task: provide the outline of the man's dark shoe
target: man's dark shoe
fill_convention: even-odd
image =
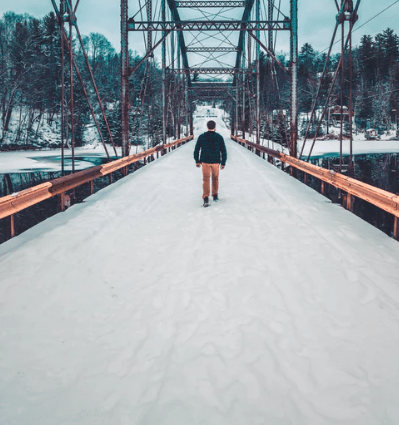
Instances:
[[[213,201],[217,202],[218,201],[219,201],[218,195],[213,195]]]
[[[208,207],[210,205],[209,200],[209,199],[210,198],[206,197],[202,200],[204,201],[203,204],[204,207]]]

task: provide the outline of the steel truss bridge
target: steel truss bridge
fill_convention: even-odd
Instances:
[[[17,233],[14,219],[19,213],[48,199],[59,196],[61,211],[76,201],[75,189],[89,183],[89,195],[94,192],[94,180],[107,176],[112,184],[114,172],[124,176],[138,167],[193,139],[193,111],[197,102],[221,102],[231,129],[231,139],[283,169],[288,165],[290,173],[306,182],[309,176],[320,180],[322,194],[326,194],[326,184],[338,189],[343,206],[352,211],[355,198],[361,199],[394,216],[392,236],[399,241],[399,196],[353,179],[352,140],[352,33],[361,0],[334,0],[337,8],[336,22],[325,63],[299,155],[297,151],[297,114],[298,21],[297,14],[298,0],[194,1],[157,0],[121,0],[121,120],[122,158],[119,158],[88,55],[77,24],[76,13],[80,0],[51,0],[60,25],[61,51],[61,148],[62,177],[16,193],[9,189],[10,194],[0,199],[0,220],[10,217],[10,238]],[[74,86],[78,79],[108,158],[109,163],[76,173],[74,152],[75,136]],[[340,160],[338,173],[308,163],[338,77],[340,77],[341,104],[333,108],[341,111]],[[140,120],[147,88],[153,83],[148,75],[151,68],[156,74],[156,82],[162,73],[162,83],[152,89],[162,100],[160,121],[158,113],[154,127],[148,126],[148,132],[154,131],[156,126],[162,130],[144,152],[130,154],[131,137],[137,131],[129,120],[129,115]],[[341,54],[323,107],[316,120],[315,112],[320,102],[320,89],[328,71],[328,64],[336,35],[341,32]],[[342,175],[343,110],[348,117],[350,154],[347,175]],[[129,56],[129,34],[144,36],[145,54],[133,60]],[[276,58],[277,34],[282,32],[288,34],[290,49],[289,61]],[[75,59],[76,44],[83,55],[93,86],[90,90],[85,85],[79,66],[82,62]],[[269,127],[281,128],[282,123],[285,144],[278,142],[279,150],[271,149],[263,143],[274,139]],[[72,175],[66,175],[64,149],[68,138],[72,153]],[[318,124],[305,162],[301,160],[311,124]],[[282,104],[277,73],[284,76],[290,95]],[[349,106],[343,105],[344,72],[349,69]],[[137,90],[139,68],[146,69],[139,94]],[[276,95],[278,107],[270,110],[270,93]],[[155,62],[155,51],[161,49],[161,70]],[[112,145],[116,159],[112,159],[108,151],[106,141]],[[91,100],[95,95],[100,109],[95,110]],[[99,122],[101,117],[105,124],[101,130]],[[135,9],[129,13],[129,1]],[[148,106],[148,118],[152,112]]]
[[[122,56],[122,119],[124,146],[129,146],[128,116],[129,112],[129,79],[134,78],[138,67],[130,68],[129,63],[129,34],[143,33],[146,43],[146,53],[141,63],[152,59],[157,48],[161,48],[162,80],[163,142],[167,140],[167,122],[174,122],[175,137],[180,138],[180,120],[183,115],[187,127],[193,132],[192,115],[195,102],[207,100],[223,100],[230,110],[232,134],[254,134],[256,142],[260,143],[261,125],[260,64],[261,50],[274,63],[284,70],[290,80],[291,96],[287,143],[292,155],[296,157],[297,133],[297,85],[298,33],[297,0],[276,1],[272,0],[220,1],[196,1],[148,0],[144,3],[121,0]],[[278,32],[285,32],[289,35],[290,50],[289,67],[287,68],[278,61],[274,54]]]
[[[152,82],[148,75],[154,67],[155,58],[160,58],[162,77],[161,92],[162,102],[162,135],[154,144],[165,144],[170,136],[179,139],[183,129],[186,136],[193,133],[193,113],[196,101],[222,101],[230,114],[231,135],[246,137],[260,144],[261,138],[270,139],[273,134],[273,126],[279,126],[282,145],[287,146],[291,155],[297,158],[298,36],[298,0],[193,1],[161,0],[121,0],[121,112],[122,156],[129,156],[130,142],[134,136],[139,141],[139,135],[131,135],[129,116],[139,117],[143,108],[147,89]],[[117,154],[106,115],[77,23],[76,12],[81,0],[51,0],[59,22],[61,33],[62,144],[64,148],[67,122],[70,127],[70,144],[72,148],[72,161],[74,165],[74,73],[80,82],[106,153],[110,159],[105,142],[106,138],[113,145],[116,158]],[[345,65],[352,71],[352,31],[358,17],[357,13],[361,0],[334,0],[337,8],[336,24],[302,147],[301,156],[307,140],[311,124],[316,121],[315,110],[318,105],[322,83],[327,74],[331,51],[337,33],[341,32],[343,42],[341,54],[309,154],[309,158],[328,106],[335,83],[341,79],[341,108],[343,108],[343,90]],[[74,31],[87,66],[105,125],[107,135],[103,135],[78,66],[73,50]],[[136,48],[139,37],[143,38],[142,46],[143,56],[137,63],[129,63],[129,48],[132,37]],[[140,93],[132,93],[132,82],[138,80],[143,65],[147,67],[147,74],[142,80]],[[349,87],[350,143],[352,147],[352,85]],[[66,109],[65,77],[69,77],[70,92],[69,113]],[[287,50],[289,45],[289,59],[282,62],[275,55],[276,50]],[[284,75],[285,93],[289,92],[291,96],[282,98],[280,91],[281,80],[277,74]],[[353,176],[353,162],[351,149],[349,172]],[[286,39],[283,49],[278,46],[283,35]],[[349,63],[345,64],[345,53],[349,49]],[[69,65],[65,66],[65,56],[69,54]],[[341,118],[341,146],[343,131]],[[266,68],[261,70],[261,60]],[[349,24],[349,29],[345,29],[345,24]]]
[[[193,111],[197,102],[222,102],[224,110],[229,112],[231,138],[272,162],[289,164],[292,176],[300,172],[321,179],[321,193],[325,192],[325,184],[331,185],[347,193],[341,199],[351,211],[354,197],[361,198],[394,216],[393,237],[399,240],[399,201],[396,195],[371,187],[353,179],[352,132],[353,105],[352,94],[352,34],[361,0],[334,0],[337,10],[335,26],[305,133],[301,151],[297,153],[298,31],[298,0],[193,1],[157,0],[121,0],[121,119],[122,159],[119,158],[88,55],[78,27],[76,15],[80,0],[51,0],[60,26],[61,50],[61,111],[62,175],[61,180],[23,191],[16,196],[12,195],[0,199],[0,219],[10,217],[11,238],[14,234],[14,214],[53,196],[60,196],[62,210],[68,191],[88,182],[92,193],[94,180],[108,174],[112,182],[112,173],[118,170],[125,176],[131,165],[166,152],[193,138]],[[75,173],[74,151],[75,141],[74,85],[78,79],[109,161],[108,166],[91,168],[88,172]],[[341,104],[334,107],[341,111],[340,160],[337,174],[308,163],[323,120],[329,107],[334,87],[340,79]],[[148,74],[151,69],[162,73],[161,94],[161,120],[155,124],[162,129],[162,135],[142,154],[130,155],[131,139],[135,130],[128,117],[140,118],[147,88],[153,83]],[[321,87],[326,78],[332,77],[328,66],[335,37],[341,33],[341,52],[324,105],[320,109]],[[342,175],[342,150],[344,109],[348,117],[350,151],[347,177]],[[287,34],[290,52],[288,61],[276,58],[277,34]],[[129,58],[129,35],[135,37],[134,44],[136,48],[138,35],[143,36],[145,53],[135,61]],[[75,54],[74,42],[83,56],[94,88],[86,88]],[[266,148],[260,141],[273,140],[273,127],[283,127],[279,152]],[[65,148],[68,137],[72,153],[72,176],[65,176]],[[315,123],[316,128],[306,161],[301,161],[310,128]],[[343,102],[344,74],[347,70],[349,75],[348,108]],[[138,82],[137,74],[146,67],[139,94],[132,90],[133,82]],[[101,129],[98,116],[92,104],[93,93],[97,100],[106,131]],[[285,93],[289,92],[282,103],[278,75],[284,75]],[[112,145],[117,160],[113,161],[108,151],[106,141]],[[160,59],[161,69],[156,66],[155,51],[161,49]],[[283,152],[283,146],[287,147],[289,155]],[[316,119],[317,108],[321,111]],[[270,93],[274,96],[272,105]]]

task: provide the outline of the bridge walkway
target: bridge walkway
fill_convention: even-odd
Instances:
[[[220,202],[204,210],[201,205],[201,171],[196,168],[192,156],[194,141],[182,147],[10,241],[0,246],[0,424],[35,424],[207,424],[359,424],[394,423],[398,419],[399,359],[399,244],[376,229],[230,140],[222,122],[218,122],[218,130],[226,137],[228,152],[227,168],[221,172]],[[197,121],[197,135],[204,123]]]

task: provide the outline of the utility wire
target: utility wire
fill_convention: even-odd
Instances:
[[[398,3],[399,3],[399,0],[396,0],[391,4],[372,17],[364,23],[355,29],[353,29],[352,33],[358,30],[380,15],[393,6]],[[319,52],[319,55],[329,49],[328,48],[328,47]],[[334,45],[340,42],[341,42],[341,40],[337,40],[334,44]]]
[[[393,6],[398,3],[399,3],[399,0],[394,1],[392,4],[388,6],[377,14],[375,15],[367,21],[360,26],[353,30],[352,32],[354,32],[361,28],[374,19]]]

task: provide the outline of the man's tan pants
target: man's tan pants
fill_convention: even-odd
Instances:
[[[216,163],[212,164],[202,163],[203,183],[203,199],[210,196],[210,178],[212,174],[212,196],[218,195],[219,179],[219,172],[220,164]]]

